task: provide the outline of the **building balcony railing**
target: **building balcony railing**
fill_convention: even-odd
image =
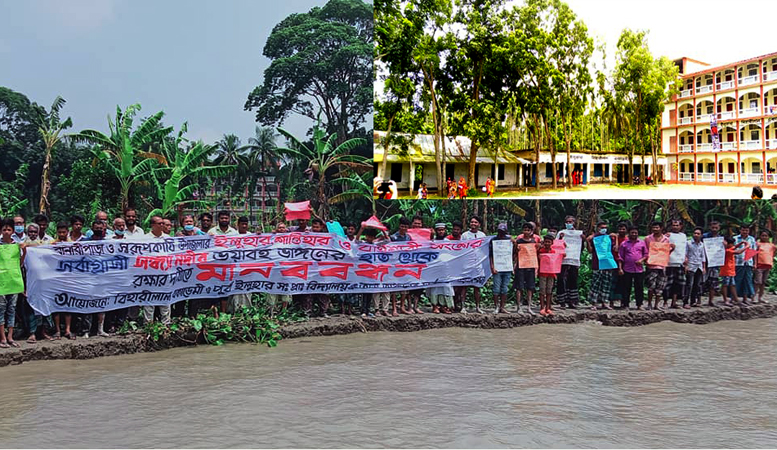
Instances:
[[[697,177],[698,181],[705,182],[715,182],[715,174],[713,173],[697,173]]]
[[[763,183],[763,174],[746,173],[742,173],[741,176],[742,182],[753,184],[758,184]]]
[[[716,88],[719,92],[721,90],[730,89],[734,87],[734,82],[732,81],[726,81],[716,84]]]
[[[694,151],[694,146],[691,144],[687,144],[689,145],[679,145],[679,151],[682,153],[689,153]]]
[[[702,151],[711,151],[712,149],[712,143],[699,143],[701,144],[697,144],[697,151],[701,152]]]
[[[772,81],[777,80],[777,71],[770,71],[772,72],[767,72],[763,74],[763,81]]]
[[[751,117],[759,115],[760,111],[760,107],[749,107],[751,108],[740,109],[739,114],[739,118],[746,117]]]
[[[694,181],[694,173],[690,172],[682,172],[680,173],[679,174],[679,180],[682,181],[690,181],[690,182]]]
[[[777,184],[777,174],[772,173],[770,174],[766,174],[766,184],[773,184],[771,185]]]
[[[765,147],[768,149],[777,149],[777,139],[769,139],[765,140]]]
[[[689,89],[681,91],[679,97],[682,98],[689,97],[692,95],[693,91],[692,89]]]
[[[721,142],[721,149],[725,151],[726,150],[736,150],[736,142],[732,141],[733,142]]]
[[[696,93],[698,94],[702,94],[710,92],[714,91],[713,90],[713,86],[711,85],[706,85],[704,86],[700,86],[696,88]]]
[[[693,117],[689,116],[687,117],[682,117],[678,119],[678,121],[679,125],[683,125],[690,124],[693,122]]]
[[[735,115],[734,111],[724,111],[726,112],[722,112],[718,113],[718,118],[719,120],[723,120],[734,119]]]
[[[710,114],[704,114],[696,117],[696,122],[699,123],[705,122],[709,122],[712,115]]]
[[[738,81],[738,86],[744,86],[753,84],[757,83],[759,78],[758,75],[752,75],[742,78],[741,77]]]
[[[736,181],[736,174],[730,173],[722,173],[718,174],[718,182],[725,183],[735,183]]]
[[[753,149],[757,149],[761,148],[761,141],[759,140],[752,140],[748,141],[740,141],[740,149],[744,149],[748,150]]]

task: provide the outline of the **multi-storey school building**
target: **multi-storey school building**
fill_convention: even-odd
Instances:
[[[686,57],[674,61],[679,67],[682,80],[681,92],[667,103],[662,116],[662,150],[669,160],[669,181],[673,183],[750,185],[777,184],[777,82],[777,52],[716,67]]]

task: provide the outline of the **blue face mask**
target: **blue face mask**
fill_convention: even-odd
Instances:
[[[24,232],[24,226],[14,226],[14,229],[15,233],[20,234]]]
[[[194,229],[194,225],[184,225],[184,229],[187,231],[193,231]]]
[[[607,234],[607,228],[603,228],[599,230],[601,232],[599,233],[603,235]]]
[[[566,223],[568,224],[565,224],[567,230],[571,230],[574,229],[574,225],[570,223]]]
[[[114,233],[119,236],[123,236],[125,232],[124,230],[114,230]]]

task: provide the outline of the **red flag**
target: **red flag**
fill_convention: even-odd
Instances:
[[[362,224],[365,228],[374,228],[379,229],[384,231],[388,231],[387,227],[383,225],[377,217],[373,215],[367,221],[363,221]]]
[[[291,203],[284,203],[285,208],[286,210],[285,215],[285,220],[290,221],[301,219],[307,220],[311,218],[310,209],[310,201],[303,201],[305,202]]]
[[[751,259],[756,255],[758,254],[758,251],[753,249],[746,249],[744,253],[744,260],[747,261]]]

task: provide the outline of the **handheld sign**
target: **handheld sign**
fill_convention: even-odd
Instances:
[[[595,249],[599,264],[599,270],[608,270],[617,268],[617,264],[611,251],[612,245],[612,240],[609,235],[600,235],[593,238],[594,249]]]
[[[559,274],[561,270],[563,255],[562,253],[539,253],[539,272],[543,274]]]
[[[744,255],[744,261],[748,261],[754,257],[758,252],[757,250],[748,248],[748,249],[745,250]]]
[[[563,264],[578,266],[580,265],[580,255],[582,247],[582,230],[563,230],[560,234],[562,235],[562,239],[566,244],[566,256],[563,261]]]
[[[703,242],[708,263],[708,267],[722,267],[725,262],[725,255],[724,238],[721,236],[711,238],[705,238]]]
[[[770,243],[762,243],[758,242],[759,250],[757,261],[758,265],[765,265],[772,266],[774,258],[775,250],[775,245]]]
[[[387,227],[383,225],[377,217],[373,215],[366,221],[362,221],[361,225],[366,228],[372,228],[379,229],[383,231],[388,231]]]
[[[538,261],[537,257],[536,244],[518,244],[518,255],[519,263],[518,261],[519,268],[525,269],[526,268],[538,268]]]
[[[7,245],[0,245],[0,295],[5,295],[16,294],[24,292],[24,287],[21,270],[20,261],[20,249],[18,244],[9,244]]]
[[[413,241],[422,242],[429,241],[431,240],[432,230],[428,228],[411,228],[407,230],[407,234],[410,236]]]
[[[310,212],[310,201],[303,201],[305,202],[289,203],[284,203],[285,209],[285,219],[288,221],[299,220],[297,219],[309,220],[311,215]]]
[[[347,237],[345,231],[340,223],[336,221],[331,221],[333,222],[328,222],[326,223],[328,232],[337,234],[338,235],[343,237]]]
[[[493,261],[494,267],[497,272],[513,272],[513,243],[508,239],[502,240],[498,240],[492,240],[493,254]]]
[[[669,243],[651,242],[649,246],[649,254],[647,264],[650,265],[666,267],[669,262],[669,257],[671,249],[671,244]]]
[[[675,244],[675,249],[670,253],[669,258],[669,264],[675,266],[680,266],[684,264],[686,256],[687,244],[687,236],[682,233],[670,233],[669,237],[670,243]]]

